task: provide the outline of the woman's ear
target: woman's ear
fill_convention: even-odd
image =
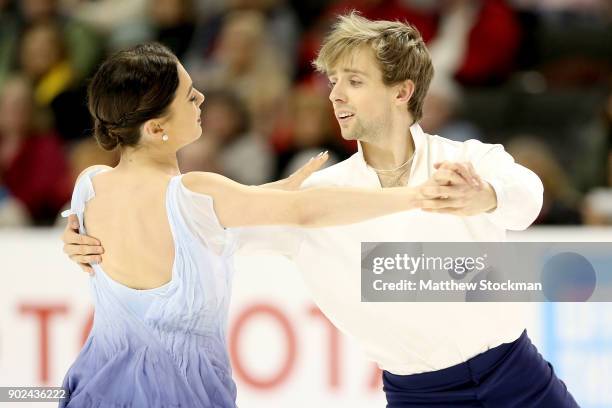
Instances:
[[[404,105],[408,103],[414,93],[415,87],[415,83],[411,80],[405,80],[398,85],[396,97],[396,101],[398,105]]]
[[[149,120],[144,123],[143,128],[144,133],[148,138],[155,139],[160,139],[164,133],[164,131],[159,121],[157,120]]]

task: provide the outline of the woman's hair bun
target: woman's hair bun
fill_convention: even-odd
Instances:
[[[96,119],[95,122],[95,137],[101,147],[105,150],[111,151],[115,149],[119,144],[119,140],[118,135],[114,133],[109,125],[104,122],[100,120]]]

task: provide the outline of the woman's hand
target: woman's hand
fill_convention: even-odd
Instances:
[[[292,174],[286,178],[273,182],[261,185],[258,187],[286,190],[290,191],[299,189],[301,185],[311,174],[320,169],[322,165],[326,162],[329,156],[326,150],[325,151],[312,158],[304,165]]]

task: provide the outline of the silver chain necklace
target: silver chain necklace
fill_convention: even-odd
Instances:
[[[368,166],[371,168],[377,173],[390,173],[395,172],[401,169],[405,166],[413,161],[416,151],[415,151],[409,159],[398,167],[393,169],[377,169],[372,166]]]

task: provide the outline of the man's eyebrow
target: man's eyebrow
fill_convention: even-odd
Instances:
[[[353,69],[347,68],[342,70],[345,72],[350,73],[354,73],[362,75],[367,77],[369,75],[365,72],[357,69]]]
[[[187,94],[187,96],[188,98],[193,88],[193,83],[192,83],[189,88]]]
[[[344,68],[340,70],[343,71],[341,72],[359,74],[365,76],[365,77],[369,77],[369,76],[366,72],[356,69],[348,68]],[[328,76],[332,76],[336,74],[336,72],[335,70],[328,72]]]

